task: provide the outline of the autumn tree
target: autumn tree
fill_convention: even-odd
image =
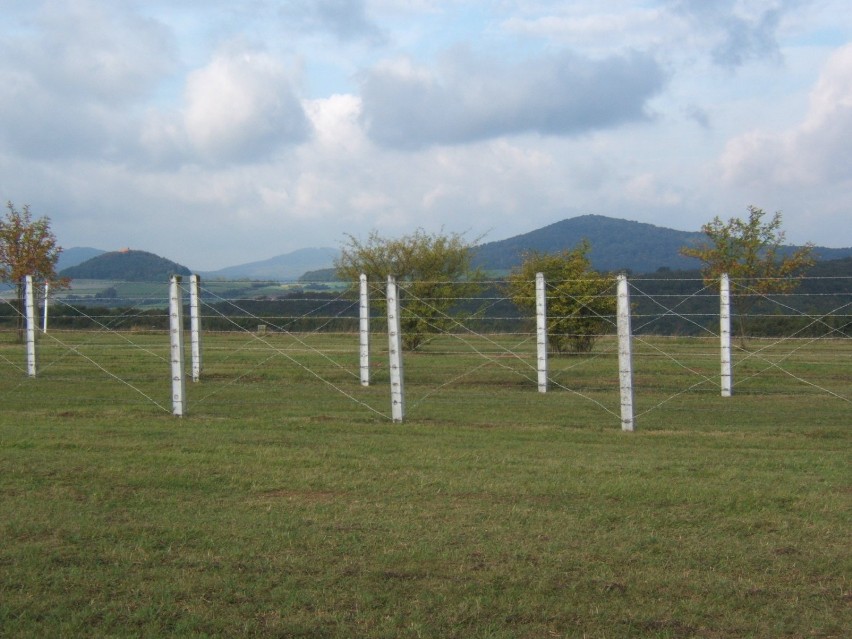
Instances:
[[[566,249],[559,253],[530,252],[525,255],[522,264],[511,273],[508,279],[508,295],[519,308],[535,312],[535,280],[537,272],[543,273],[547,284],[547,321],[549,346],[556,354],[571,351],[581,353],[591,351],[598,337],[607,332],[612,322],[611,317],[616,313],[616,297],[611,291],[613,280],[592,269],[588,253],[591,247],[585,240],[572,249]]]
[[[413,350],[422,345],[430,334],[441,332],[452,326],[451,310],[460,300],[473,295],[478,289],[478,271],[472,267],[474,245],[459,234],[427,233],[423,229],[399,238],[386,238],[373,231],[364,242],[351,235],[335,263],[337,274],[344,281],[357,282],[362,273],[384,292],[388,275],[393,275],[400,285],[401,325],[404,349]],[[377,308],[386,310],[386,301],[383,294],[373,301]]]
[[[50,228],[50,220],[47,216],[33,220],[28,204],[19,212],[11,202],[7,202],[7,215],[0,222],[0,280],[14,285],[19,312],[23,311],[25,290],[24,277],[30,274],[36,283],[57,282],[56,264],[62,250]],[[19,331],[23,326],[23,314],[19,313],[18,318]]]
[[[788,293],[798,285],[802,272],[815,262],[812,255],[813,245],[809,243],[798,249],[784,247],[785,234],[782,228],[782,212],[775,212],[769,220],[764,220],[766,213],[763,209],[749,205],[747,219],[732,217],[725,223],[718,216],[701,228],[705,240],[694,246],[684,247],[680,251],[682,255],[699,259],[703,263],[702,274],[707,285],[717,284],[722,274],[727,273],[732,282],[732,294],[737,305],[741,336],[745,336],[745,318],[751,308],[761,297],[775,293]]]

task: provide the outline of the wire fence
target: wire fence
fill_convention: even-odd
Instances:
[[[793,293],[761,295],[753,282],[732,282],[734,318],[733,359],[734,398],[720,401],[719,290],[701,280],[660,277],[629,279],[636,417],[639,423],[665,424],[688,415],[730,411],[739,403],[760,401],[768,411],[795,405],[818,411],[823,401],[832,403],[832,416],[847,414],[852,400],[852,278],[804,278]],[[364,383],[359,339],[360,306],[356,288],[330,283],[311,290],[283,282],[203,282],[199,291],[203,365],[199,381],[188,385],[189,417],[243,416],[247,419],[338,419],[370,421],[391,419],[389,348],[383,282],[369,282],[369,383]],[[548,353],[547,393],[538,392],[536,316],[521,299],[513,298],[505,281],[481,282],[477,293],[456,299],[444,282],[440,299],[418,295],[418,282],[400,283],[402,330],[421,334],[416,349],[403,353],[407,419],[439,422],[617,424],[620,412],[617,319],[586,296],[580,306],[594,321],[594,332],[584,331],[591,348]],[[60,415],[73,411],[171,414],[168,282],[147,284],[116,282],[86,297],[72,290],[38,302],[37,375],[29,378],[23,340],[24,316],[15,300],[4,299],[0,319],[0,403],[9,410]],[[575,317],[547,316],[548,327],[569,330]],[[548,282],[549,296],[571,288]],[[593,298],[614,297],[614,285]]]

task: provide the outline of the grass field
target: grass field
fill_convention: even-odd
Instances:
[[[852,433],[852,345],[847,340],[752,344],[737,356],[734,398],[718,397],[718,359],[711,341],[643,339],[635,342],[637,433],[620,432],[615,345],[603,340],[592,356],[552,359],[552,391],[539,395],[529,363],[533,347],[522,335],[463,341],[446,337],[405,358],[408,414],[405,424],[390,424],[386,361],[377,343],[372,386],[360,388],[353,335],[206,335],[204,380],[188,386],[189,414],[181,420],[170,416],[168,340],[164,334],[75,332],[40,337],[38,378],[24,377],[22,347],[7,334],[0,343],[0,636],[375,637],[845,637],[852,626],[850,441]]]

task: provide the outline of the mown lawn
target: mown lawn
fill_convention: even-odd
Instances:
[[[554,360],[556,386],[547,395],[538,395],[526,369],[504,354],[478,370],[457,348],[443,343],[405,361],[411,411],[405,424],[389,424],[384,370],[379,359],[373,388],[362,390],[350,371],[358,359],[331,339],[319,355],[305,339],[291,342],[222,336],[207,343],[205,381],[189,387],[190,411],[182,420],[169,416],[167,348],[158,336],[134,335],[106,344],[101,337],[69,335],[41,345],[43,368],[37,380],[22,379],[20,370],[7,364],[0,379],[0,636],[522,637],[844,637],[852,626],[850,436],[848,344],[821,345],[776,357],[763,352],[765,373],[749,378],[735,398],[721,399],[712,385],[691,386],[717,368],[697,341],[651,348],[637,363],[637,433],[620,432],[612,349],[603,343],[596,357]]]

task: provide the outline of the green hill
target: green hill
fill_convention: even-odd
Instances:
[[[585,215],[563,220],[536,230],[500,241],[483,244],[477,250],[476,264],[490,270],[508,270],[520,263],[525,252],[532,251],[551,253],[574,247],[584,239],[591,243],[590,258],[594,267],[601,271],[613,271],[628,270],[635,272],[652,272],[661,267],[676,269],[687,269],[696,267],[695,260],[679,256],[679,249],[700,239],[701,233],[680,231],[647,224],[595,215]]]
[[[649,224],[597,215],[585,215],[563,220],[530,232],[503,240],[483,244],[476,249],[475,264],[489,271],[507,271],[520,264],[524,253],[530,251],[552,253],[572,248],[585,239],[591,244],[589,256],[595,270],[609,272],[628,271],[634,273],[653,273],[659,269],[686,270],[698,268],[700,264],[697,260],[680,255],[679,249],[704,239],[703,233],[681,231]],[[814,255],[819,260],[841,259],[852,255],[852,248],[835,249],[815,246]]]
[[[317,269],[321,269],[331,266],[338,253],[338,249],[330,248],[305,248],[264,260],[225,268],[217,271],[201,273],[205,279],[224,279],[229,280],[258,279],[295,280],[305,272]]]
[[[69,268],[62,270],[59,274],[64,277],[75,279],[113,280],[143,282],[166,281],[172,275],[191,275],[190,270],[186,267],[148,252],[137,250],[122,251],[105,253]]]

